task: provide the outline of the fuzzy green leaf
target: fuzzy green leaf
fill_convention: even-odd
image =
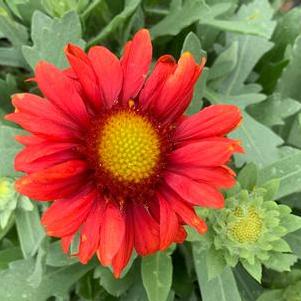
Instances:
[[[177,8],[170,11],[170,13],[162,20],[155,25],[150,29],[151,34],[154,39],[161,36],[171,35],[172,36],[176,35],[183,29],[187,27],[196,21],[204,19],[213,18],[224,13],[230,9],[232,5],[228,3],[224,3],[216,4],[210,7],[202,0],[197,0],[193,1],[185,1],[183,6]]]
[[[224,270],[226,267],[226,262],[223,257],[223,252],[221,252],[217,250],[214,248],[210,248],[208,251],[206,258],[207,268],[208,276],[208,280],[210,280],[222,274]]]
[[[58,67],[63,68],[67,66],[67,62],[64,53],[64,48],[67,43],[73,43],[82,46],[85,44],[81,38],[81,24],[78,15],[72,11],[65,14],[61,20],[56,18],[52,19],[46,15],[38,11],[36,11],[33,16],[32,25],[32,39],[34,44],[32,47],[28,46],[23,46],[22,49],[24,57],[32,68],[33,69],[38,61],[45,60],[52,63]]]
[[[6,121],[1,119],[6,115],[6,114],[13,111],[13,108],[11,104],[11,96],[12,94],[17,92],[17,86],[15,77],[10,74],[7,74],[5,78],[6,79],[0,79],[0,96],[1,94],[0,103],[0,118],[2,123],[6,125]]]
[[[13,176],[17,175],[13,165],[14,163],[14,158],[19,150],[21,149],[21,145],[20,144],[16,142],[14,137],[17,135],[21,135],[25,132],[21,130],[16,128],[4,125],[0,123],[0,159],[1,157],[0,164],[0,176]]]
[[[164,301],[167,300],[170,291],[172,280],[172,266],[171,257],[165,253],[161,252],[157,252],[156,254],[145,257],[142,258],[141,272],[143,284],[147,293],[147,295],[150,301],[155,301],[160,300]]]
[[[119,26],[123,26],[124,22],[134,14],[138,7],[141,2],[141,0],[128,0],[123,10],[110,21],[99,33],[88,42],[88,46],[90,46],[101,43],[103,40],[116,31]]]
[[[298,112],[301,108],[301,104],[295,100],[290,98],[281,98],[281,95],[278,93],[272,95],[266,100],[250,108],[250,111],[253,117],[254,117],[260,122],[270,127],[276,125],[284,125],[284,119]]]
[[[87,265],[77,264],[54,270],[55,269],[48,269],[42,278],[40,285],[36,288],[30,285],[26,280],[34,271],[34,259],[29,259],[27,260],[22,260],[11,263],[9,269],[0,272],[1,283],[0,290],[0,300],[11,301],[17,301],[21,300],[28,301],[38,301],[45,300],[51,296],[56,296],[63,297],[68,293],[71,286],[75,284],[81,277],[95,266],[95,262],[91,262]]]
[[[126,292],[132,285],[134,283],[137,276],[137,271],[136,266],[132,267],[132,268],[123,278],[117,279],[114,277],[111,270],[102,266],[99,266],[95,269],[94,274],[94,278],[100,278],[100,285],[109,293],[114,296],[118,297]]]
[[[200,21],[200,23],[214,27],[224,31],[235,32],[242,34],[249,34],[256,35],[264,37],[268,39],[271,35],[276,24],[276,22],[270,20],[274,12],[270,4],[267,0],[256,0],[246,5],[242,5],[238,13],[232,19],[228,20],[221,20],[214,18],[208,18]]]
[[[260,170],[259,175],[259,184],[262,184],[266,182],[271,179],[276,178],[280,180],[280,186],[279,190],[277,194],[277,199],[291,194],[297,192],[301,191],[301,153],[296,154],[282,158]]]
[[[22,259],[22,253],[20,248],[18,247],[11,247],[0,251],[0,270],[3,270],[8,268],[10,262]]]
[[[284,70],[280,79],[278,83],[277,89],[282,96],[295,99],[301,101],[300,85],[301,71],[301,35],[299,35],[294,44],[292,51],[292,55],[290,61],[288,65]]]
[[[28,38],[27,29],[22,25],[14,21],[4,9],[0,6],[0,31],[5,38],[10,42],[11,46],[7,47],[0,47],[0,64],[5,66],[20,67],[26,68],[27,64],[26,63],[21,52],[21,46],[27,44]]]
[[[268,290],[261,295],[256,301],[284,301],[283,298],[283,290],[279,289],[275,289],[271,290]]]
[[[262,272],[262,267],[260,262],[258,261],[257,261],[252,264],[251,264],[247,261],[243,260],[242,263],[243,266],[251,276],[259,282],[261,282]]]
[[[37,251],[42,241],[45,236],[45,234],[40,222],[40,217],[37,206],[35,206],[33,211],[16,210],[16,223],[18,234],[19,239],[22,251],[25,259],[29,258],[34,255]]]
[[[301,230],[298,230],[298,231],[291,233],[287,234],[285,237],[286,240],[289,244],[295,255],[296,254],[301,260]]]
[[[266,267],[274,270],[279,272],[290,271],[292,266],[298,261],[297,256],[292,254],[275,253],[270,256],[270,258],[264,264]]]
[[[236,280],[242,299],[242,300],[247,301],[252,301],[257,300],[257,297],[262,293],[263,289],[256,280],[250,276],[250,274],[246,272],[246,271],[241,265],[237,265],[233,270]]]
[[[47,265],[55,267],[60,267],[73,264],[77,262],[78,261],[75,257],[71,257],[62,252],[62,249],[59,241],[58,241],[51,244],[50,245],[47,253],[46,262]]]
[[[278,146],[280,146],[284,141],[271,130],[260,123],[246,113],[243,113],[243,122],[239,128],[229,136],[232,138],[241,140],[243,146],[245,150],[245,154],[239,154],[235,156],[235,163],[239,166],[246,162],[252,162],[256,163],[260,167],[265,166],[275,161],[279,158]]]
[[[239,172],[238,177],[237,179],[241,186],[241,187],[250,191],[256,186],[257,180],[258,171],[256,165],[253,163],[249,163]]]
[[[219,300],[220,301],[241,301],[241,299],[237,286],[236,282],[231,269],[227,268],[221,275],[209,281],[206,259],[207,256],[201,245],[197,243],[193,243],[193,256],[195,268],[197,274],[198,280],[201,290],[202,300],[205,301]]]

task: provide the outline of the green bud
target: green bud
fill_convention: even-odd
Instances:
[[[245,269],[256,279],[260,281],[261,277],[262,265],[278,271],[287,271],[296,262],[297,257],[291,253],[291,249],[287,242],[284,240],[284,236],[289,233],[301,228],[301,218],[291,214],[291,209],[287,206],[277,204],[272,198],[279,185],[279,181],[272,181],[261,187],[256,187],[251,191],[241,190],[227,199],[225,208],[221,210],[212,210],[208,216],[208,224],[210,229],[208,236],[211,240],[211,247],[212,252],[218,252],[224,259],[224,265],[234,266],[240,261]]]
[[[19,195],[16,191],[14,185],[14,180],[10,178],[6,177],[2,177],[0,180],[0,228],[4,229],[7,225],[13,212],[14,212],[17,207],[28,211],[33,210],[33,206],[31,202],[27,197]]]

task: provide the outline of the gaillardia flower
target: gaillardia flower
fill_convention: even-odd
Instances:
[[[34,78],[45,98],[30,94],[16,94],[12,101],[17,111],[5,117],[31,132],[30,136],[16,137],[26,147],[16,156],[15,168],[28,174],[17,180],[16,187],[19,192],[39,201],[54,201],[52,205],[43,215],[42,222],[50,236],[62,238],[62,247],[66,253],[76,233],[81,236],[77,254],[81,263],[87,263],[95,252],[104,266],[112,265],[116,277],[118,277],[130,258],[133,248],[140,256],[166,249],[172,242],[184,242],[186,235],[183,225],[188,224],[202,234],[207,230],[206,223],[195,214],[194,206],[220,208],[224,206],[224,199],[219,189],[234,186],[234,172],[225,166],[234,152],[241,152],[242,148],[237,141],[226,138],[226,134],[237,127],[241,119],[240,109],[231,105],[218,105],[210,106],[190,117],[183,116],[192,98],[194,85],[201,73],[205,60],[197,64],[190,52],[183,53],[178,62],[170,55],[161,56],[148,77],[148,71],[151,63],[152,49],[149,33],[143,29],[127,44],[120,60],[106,48],[99,46],[92,47],[87,54],[75,45],[68,45],[65,52],[71,68],[63,71],[44,61],[37,64]]]

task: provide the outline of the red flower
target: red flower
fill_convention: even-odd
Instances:
[[[31,132],[30,136],[16,137],[26,147],[16,156],[15,168],[28,174],[17,180],[16,187],[19,192],[39,201],[55,201],[42,217],[42,222],[50,236],[61,237],[64,251],[68,253],[69,245],[77,232],[80,236],[78,256],[81,263],[87,263],[95,252],[103,265],[112,265],[117,278],[130,259],[133,248],[141,256],[165,249],[173,242],[184,242],[186,235],[183,225],[187,224],[202,234],[207,230],[206,223],[195,214],[194,206],[220,208],[224,206],[224,198],[218,189],[231,187],[235,183],[234,172],[225,166],[233,153],[243,151],[238,141],[229,139],[224,136],[239,125],[241,118],[240,109],[231,105],[213,105],[190,117],[182,116],[191,101],[194,85],[202,71],[205,59],[198,66],[189,52],[183,53],[178,62],[170,55],[161,56],[147,78],[152,56],[152,47],[148,31],[143,29],[134,36],[133,40],[127,43],[121,61],[106,48],[100,46],[92,47],[87,54],[75,45],[67,45],[66,52],[71,68],[64,72],[44,61],[38,64],[35,71],[35,79],[45,98],[30,94],[16,94],[12,101],[17,111],[5,117]]]

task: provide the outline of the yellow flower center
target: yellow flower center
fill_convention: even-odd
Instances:
[[[255,243],[259,238],[261,234],[262,228],[262,220],[261,218],[254,208],[249,208],[246,213],[243,213],[241,208],[237,208],[233,214],[237,217],[237,221],[231,226],[231,232],[235,240],[241,243]]]
[[[10,192],[11,188],[11,186],[12,186],[10,182],[4,178],[0,179],[0,197],[4,197]]]
[[[131,183],[139,183],[153,175],[160,158],[160,138],[155,127],[147,118],[130,111],[119,111],[107,119],[100,133],[98,148],[99,161],[103,169],[110,173],[116,180]]]

